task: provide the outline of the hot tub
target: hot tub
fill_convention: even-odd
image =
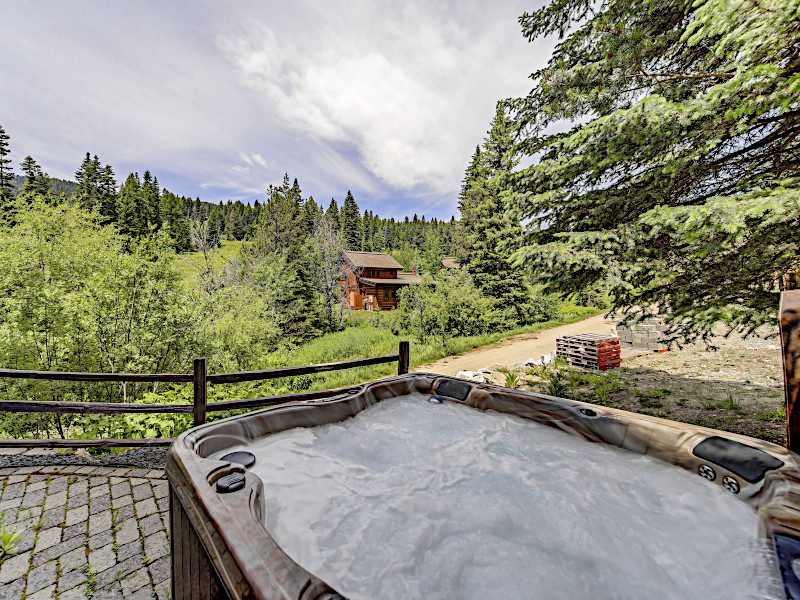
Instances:
[[[429,374],[414,373],[369,383],[312,402],[288,404],[201,426],[184,433],[174,443],[167,458],[167,473],[170,483],[171,547],[173,568],[172,599],[240,598],[318,600],[342,598],[331,586],[293,561],[271,536],[264,525],[265,488],[261,480],[246,467],[247,457],[229,455],[228,460],[209,458],[260,441],[272,434],[298,427],[311,427],[342,421],[379,402],[412,395],[436,396],[438,400],[514,415],[567,432],[588,442],[602,443],[672,464],[706,479],[709,485],[719,485],[758,513],[758,536],[773,543],[786,597],[800,599],[800,472],[796,455],[779,446],[748,437],[594,405]]]

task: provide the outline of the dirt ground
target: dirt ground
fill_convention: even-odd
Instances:
[[[705,344],[693,344],[662,353],[624,350],[622,367],[603,372],[575,368],[560,364],[543,367],[525,368],[513,362],[524,362],[523,352],[513,353],[515,361],[488,360],[508,353],[508,344],[503,353],[483,354],[481,367],[491,369],[485,376],[487,382],[563,397],[570,398],[748,435],[779,444],[785,444],[785,421],[780,344],[777,329],[761,328],[755,337],[744,338],[734,335],[726,338],[719,335],[712,340],[717,350],[707,350]],[[588,324],[595,327],[597,333],[607,332],[604,321]],[[548,335],[565,335],[556,328]],[[453,357],[446,366],[463,357]],[[549,352],[556,347],[553,339]],[[434,365],[428,365],[418,370],[426,370]]]
[[[418,366],[411,370],[419,372],[427,372],[454,376],[461,371],[473,371],[493,365],[509,365],[515,363],[523,363],[530,358],[536,359],[555,350],[557,337],[591,332],[609,334],[614,327],[614,323],[600,314],[577,322],[535,332],[515,336],[497,343],[475,349],[458,356],[450,356],[431,363]]]

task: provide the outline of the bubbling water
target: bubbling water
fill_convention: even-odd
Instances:
[[[432,405],[425,396],[413,395],[384,401],[343,422],[309,429],[299,428],[269,436],[246,448],[258,457],[252,470],[265,482],[266,528],[292,559],[352,600],[424,598],[439,599],[535,598],[539,599],[770,598],[782,594],[768,542],[756,539],[757,516],[749,506],[700,477],[654,459],[601,444],[592,444],[554,429],[513,416],[476,410],[449,402]]]

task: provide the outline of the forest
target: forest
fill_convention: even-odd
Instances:
[[[411,339],[414,364],[494,341],[505,335],[591,314],[594,310],[539,293],[526,271],[510,262],[511,253],[521,242],[521,227],[503,216],[497,194],[474,195],[464,183],[461,221],[441,221],[415,216],[397,222],[360,209],[349,191],[340,206],[333,198],[325,209],[311,197],[304,197],[298,181],[285,175],[280,185],[269,185],[261,202],[215,204],[179,196],[163,188],[149,171],[130,174],[118,185],[112,167],[87,153],[72,182],[51,180],[30,156],[21,161],[22,176],[14,178],[9,161],[10,135],[0,130],[0,187],[3,207],[0,228],[0,361],[5,369],[129,373],[190,372],[193,357],[206,356],[210,373],[317,363],[396,353],[398,340]],[[416,264],[425,281],[400,292],[399,310],[373,313],[350,311],[343,302],[339,260],[346,249],[389,252],[407,268]],[[0,417],[1,436],[103,437],[171,437],[189,425],[184,415],[65,416],[9,414]],[[190,386],[82,383],[0,380],[0,393],[5,399],[188,403],[192,399]],[[391,367],[382,366],[311,377],[306,376],[210,389],[221,398],[250,397],[347,384],[386,375]],[[494,142],[490,134],[479,149],[480,158],[464,182],[491,179],[494,159],[511,142],[507,134]],[[441,269],[444,256],[455,256],[465,267],[452,274]],[[237,249],[220,262],[219,245]],[[493,127],[505,122],[501,114]]]

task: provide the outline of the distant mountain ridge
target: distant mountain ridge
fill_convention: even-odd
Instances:
[[[68,197],[75,196],[77,192],[77,182],[54,178],[49,178],[49,183],[50,191],[55,194],[62,192]],[[24,176],[14,175],[13,179],[14,195],[18,194],[24,184],[26,179]]]

